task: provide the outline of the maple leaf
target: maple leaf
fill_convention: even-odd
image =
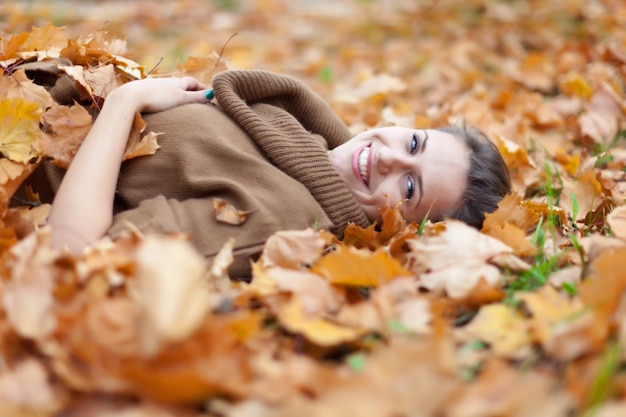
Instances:
[[[20,98],[4,98],[0,100],[0,132],[0,152],[6,157],[17,162],[26,162],[37,155],[32,148],[32,144],[40,134],[39,125],[42,109],[37,103],[28,102]]]
[[[395,259],[390,257],[382,250],[372,253],[348,247],[342,245],[338,245],[335,251],[327,255],[322,258],[312,266],[311,271],[316,273],[324,277],[330,282],[337,285],[358,286],[370,286],[374,287],[396,278],[411,276],[412,274],[407,270]]]
[[[307,339],[316,344],[322,346],[333,346],[353,341],[362,336],[365,332],[360,329],[337,325],[325,319],[317,317],[307,317],[299,297],[293,297],[290,302],[284,305],[278,313],[278,318],[281,324],[290,332],[303,334]]]
[[[144,135],[142,135],[146,127],[146,123],[142,116],[138,113],[136,113],[126,146],[123,160],[126,160],[141,156],[151,155],[157,152],[160,147],[157,142],[158,137],[161,133],[150,132]]]
[[[4,77],[0,78],[0,97],[11,98],[21,98],[30,103],[37,103],[42,109],[46,109],[52,105],[54,101],[49,92],[43,87],[36,84],[27,77],[24,69],[19,69],[12,72],[11,77]]]
[[[358,248],[367,248],[374,250],[379,248],[389,243],[393,238],[397,237],[399,232],[407,227],[406,222],[400,213],[399,209],[403,202],[398,203],[395,208],[391,208],[388,201],[387,204],[379,210],[381,215],[381,224],[378,229],[376,222],[365,228],[352,223],[345,228],[343,242],[348,245],[352,245]]]
[[[40,28],[34,27],[25,41],[22,47],[22,51],[19,55],[24,58],[36,57],[40,60],[47,58],[55,58],[59,57],[61,49],[67,45],[67,35],[64,28],[55,26],[50,23],[46,27]]]
[[[92,116],[80,105],[64,106],[55,104],[42,115],[42,120],[45,125],[44,131],[35,142],[34,147],[38,152],[48,157],[57,165],[63,168],[67,169],[87,134],[93,124]]]

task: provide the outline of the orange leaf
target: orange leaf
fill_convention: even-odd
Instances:
[[[78,105],[71,106],[71,107],[55,104],[45,112],[42,118],[45,125],[44,132],[38,139],[35,144],[35,148],[44,155],[51,158],[55,164],[63,168],[68,168],[76,153],[90,129],[93,123],[91,115],[82,107]]]
[[[411,276],[412,274],[407,270],[395,259],[391,258],[383,251],[379,251],[372,253],[355,249],[350,247],[338,245],[336,251],[320,259],[310,270],[323,276],[333,284],[351,286],[377,286],[395,278]]]
[[[363,330],[338,325],[324,319],[315,317],[307,317],[301,302],[296,296],[284,306],[283,306],[278,315],[279,322],[290,332],[303,334],[307,339],[316,344],[322,346],[335,346],[344,343],[354,341],[364,334]]]

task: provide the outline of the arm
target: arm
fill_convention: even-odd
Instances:
[[[79,253],[89,244],[99,239],[106,233],[112,222],[113,203],[117,180],[123,155],[134,117],[136,112],[159,112],[182,104],[207,102],[203,84],[192,78],[161,78],[135,81],[125,84],[110,94],[92,128],[80,147],[63,180],[53,203],[48,222],[52,227],[51,244],[57,247],[66,246],[72,253]]]

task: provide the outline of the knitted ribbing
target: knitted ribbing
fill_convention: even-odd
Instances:
[[[330,162],[326,147],[332,149],[350,139],[349,131],[324,101],[301,83],[293,78],[264,71],[229,71],[218,74],[213,81],[215,95],[220,105],[253,139],[275,165],[305,186],[324,210],[334,225],[331,231],[340,234],[349,221],[362,227],[366,227],[371,223]]]

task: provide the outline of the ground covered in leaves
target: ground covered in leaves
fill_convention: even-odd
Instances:
[[[280,0],[147,2],[32,1],[0,4],[0,208],[0,415],[5,416],[412,416],[621,416],[626,414],[626,208],[624,204],[626,165],[626,8],[621,0],[295,1]],[[96,109],[112,88],[135,77],[191,74],[210,84],[211,75],[226,68],[263,68],[297,76],[325,97],[354,131],[385,124],[427,127],[464,121],[482,128],[499,146],[511,171],[514,190],[478,231],[454,221],[406,225],[393,208],[385,209],[382,229],[349,227],[342,243],[322,231],[286,231],[271,237],[249,283],[232,283],[224,272],[229,260],[229,245],[210,269],[181,237],[134,236],[97,245],[79,258],[49,247],[44,223],[49,208],[29,193],[30,205],[8,206],[12,195],[42,157],[66,166],[91,123],[91,114],[79,106],[57,104],[18,67],[25,62],[53,60],[62,56],[74,64],[61,67]],[[153,152],[153,137],[137,121],[137,140],[127,157]]]

